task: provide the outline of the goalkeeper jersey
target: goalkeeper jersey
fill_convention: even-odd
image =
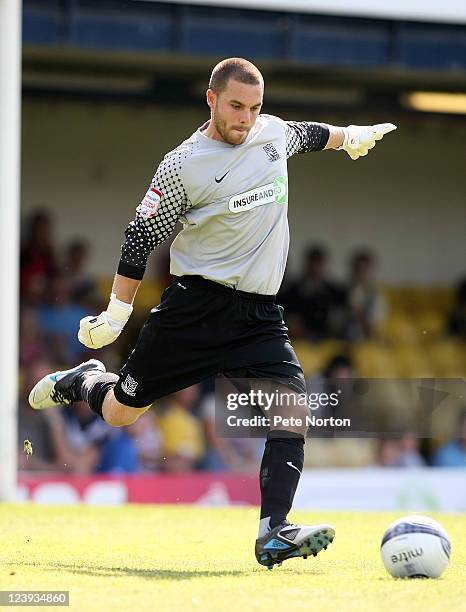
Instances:
[[[330,132],[326,126],[318,123],[285,121],[275,116],[261,114],[242,145],[232,145],[209,138],[204,133],[208,123],[201,127],[188,139],[164,157],[157,170],[148,190],[136,211],[136,216],[126,229],[118,273],[131,278],[142,279],[148,256],[152,250],[170,236],[178,219],[183,227],[173,242],[170,251],[170,271],[174,276],[197,275],[242,291],[271,295],[276,294],[282,281],[288,253],[289,235],[287,216],[288,200],[287,160],[292,154],[324,149]]]

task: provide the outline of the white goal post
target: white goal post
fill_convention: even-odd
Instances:
[[[19,260],[20,174],[21,69],[21,0],[0,0],[0,255],[0,260],[2,283],[2,294],[0,298],[0,501],[12,501],[16,498],[17,476],[17,408],[18,386],[18,325],[19,303],[18,288]]]

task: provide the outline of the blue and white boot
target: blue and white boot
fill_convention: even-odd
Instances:
[[[69,404],[75,401],[79,401],[74,386],[77,377],[85,372],[95,371],[97,373],[105,373],[106,369],[103,363],[94,359],[92,359],[68,370],[55,372],[45,376],[35,384],[29,395],[29,403],[32,408],[38,410],[58,406],[65,404]]]
[[[301,557],[305,559],[310,555],[316,556],[322,550],[326,550],[328,545],[332,543],[335,535],[335,530],[331,525],[325,524],[313,526],[303,526],[294,524],[290,524],[285,522],[269,531],[268,533],[256,540],[255,553],[257,562],[271,570],[275,564],[281,565],[284,560],[296,557]]]

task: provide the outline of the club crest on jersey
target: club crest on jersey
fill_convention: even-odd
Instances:
[[[128,395],[133,397],[136,395],[136,391],[138,384],[138,382],[128,374],[127,375],[125,379],[121,385],[121,387],[124,393]]]
[[[146,193],[143,199],[139,205],[136,210],[143,218],[147,219],[152,217],[156,215],[162,199],[162,194],[159,190],[152,186]]]
[[[268,157],[269,161],[272,162],[276,161],[280,159],[280,156],[278,152],[272,143],[267,143],[263,148]]]

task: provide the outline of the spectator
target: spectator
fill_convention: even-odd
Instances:
[[[168,399],[168,405],[158,410],[157,417],[162,439],[163,466],[166,471],[173,472],[182,472],[194,470],[204,454],[205,450],[201,423],[191,412],[199,398],[199,389],[197,384],[176,393]]]
[[[379,441],[378,458],[378,465],[385,467],[405,467],[410,468],[423,467],[426,463],[419,450],[419,441],[411,432],[406,432],[398,439],[384,439]]]
[[[134,441],[136,449],[139,466],[140,471],[156,471],[160,469],[161,453],[161,435],[156,423],[153,413],[149,411],[140,416],[138,420],[125,428],[130,436]]]
[[[411,468],[422,467],[427,464],[420,451],[420,440],[410,432],[406,432],[401,436],[399,444],[400,444],[400,455],[397,466]]]
[[[286,310],[286,320],[291,336],[296,337],[302,337],[317,341],[329,338],[340,338],[344,336],[345,326],[346,293],[345,289],[327,277],[327,252],[321,247],[313,247],[308,250],[305,261],[305,269],[302,276],[280,295],[280,300]]]
[[[441,467],[466,467],[466,408],[461,414],[459,419],[458,428],[459,433],[456,439],[449,442],[440,447],[434,455],[432,462],[434,466]]]
[[[221,437],[217,434],[215,426],[215,397],[214,393],[209,393],[203,399],[200,406],[200,416],[204,429],[204,433],[206,444],[206,451],[204,456],[200,465],[201,469],[216,471],[232,470],[239,471],[252,471],[258,468],[259,462],[259,448],[263,450],[264,442],[262,439],[247,438],[227,438]]]
[[[101,451],[104,444],[111,435],[118,435],[118,430],[114,430],[96,415],[90,411],[86,403],[82,402],[76,402],[60,411],[55,409],[43,411],[51,430],[53,445],[57,462],[67,471],[79,474],[88,474],[97,471],[101,460]]]
[[[346,379],[355,377],[355,371],[351,359],[347,356],[342,354],[338,354],[331,358],[324,370],[323,375],[324,379],[329,380]]]
[[[384,467],[399,467],[399,464],[401,456],[401,449],[400,445],[399,440],[395,439],[384,439],[379,441],[377,457],[377,465]]]
[[[21,249],[21,294],[24,300],[30,303],[40,303],[43,299],[46,288],[49,281],[57,269],[55,252],[53,246],[53,241],[51,235],[51,225],[48,213],[44,211],[38,211],[31,218],[26,236]]]
[[[103,445],[99,464],[95,471],[109,473],[133,473],[137,472],[141,469],[138,458],[137,446],[133,438],[126,427],[113,431]]]
[[[20,360],[20,364],[24,366],[38,362],[45,357],[46,352],[40,328],[36,310],[28,306],[21,309],[20,316],[20,341],[19,346]]]
[[[38,380],[50,372],[51,364],[44,361],[38,361],[28,365],[23,371],[23,382],[21,386],[18,410],[18,461],[19,469],[53,471],[61,468],[56,459],[54,451],[53,440],[49,425],[45,417],[45,411],[35,411],[30,408],[27,399],[28,392]],[[26,439],[32,443],[33,454],[29,456],[24,453],[23,446]]]
[[[348,339],[353,340],[359,340],[373,336],[377,325],[381,323],[386,314],[386,306],[384,298],[379,289],[375,280],[375,271],[376,263],[375,256],[369,250],[360,250],[354,254],[351,260],[351,274],[349,290],[349,305],[350,311],[349,316]]]
[[[343,354],[335,354],[328,362],[322,372],[310,377],[307,381],[308,392],[322,392],[328,395],[338,393],[342,386],[339,381],[342,379],[351,379],[356,376],[351,358]],[[314,414],[320,418],[341,418],[349,416],[353,419],[352,408],[352,397],[350,394],[350,387],[346,385],[345,392],[345,400],[344,404],[339,403],[334,406],[329,403],[327,406],[319,408]],[[326,431],[327,437],[331,437],[332,433],[331,430]]]
[[[87,309],[96,309],[100,306],[99,301],[99,293],[95,282],[87,270],[87,263],[89,256],[89,249],[86,243],[80,240],[74,240],[67,248],[64,270],[70,286],[70,294],[72,301]]]
[[[466,341],[466,276],[459,283],[456,289],[456,304],[449,318],[447,328],[448,333],[453,336],[456,336]]]
[[[41,329],[44,333],[51,351],[53,360],[59,363],[69,363],[77,361],[86,350],[76,337],[80,319],[89,314],[88,310],[71,301],[69,283],[64,274],[56,274],[49,285],[47,293],[47,302],[39,307],[38,316]]]

